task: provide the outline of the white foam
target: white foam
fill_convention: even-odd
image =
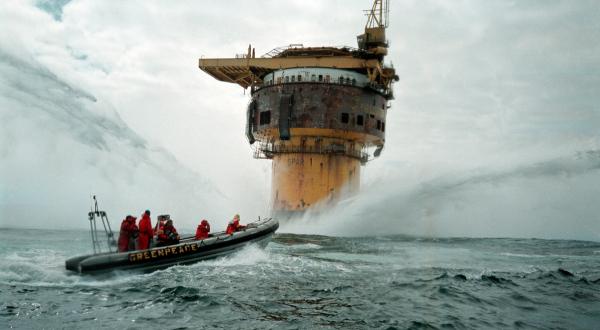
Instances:
[[[208,265],[222,267],[228,267],[243,266],[254,265],[261,262],[266,262],[269,258],[268,252],[254,244],[246,246],[242,249],[228,256],[211,261],[207,261],[203,264]]]
[[[289,249],[298,250],[305,250],[303,249],[312,250],[317,250],[322,248],[321,246],[316,244],[310,243],[307,243],[303,244],[299,244],[287,245],[285,246]]]

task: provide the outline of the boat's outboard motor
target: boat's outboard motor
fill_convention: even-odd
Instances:
[[[94,254],[98,254],[103,252],[101,239],[99,236],[99,232],[97,226],[97,220],[101,221],[104,229],[104,233],[106,237],[106,244],[108,251],[106,252],[117,252],[116,244],[112,230],[105,211],[99,211],[98,207],[98,203],[95,195],[93,196],[94,206],[88,214],[88,218],[90,221],[90,228],[92,239]]]

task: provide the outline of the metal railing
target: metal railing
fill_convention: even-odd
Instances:
[[[288,49],[295,48],[302,48],[304,44],[292,44],[285,46],[277,47],[262,55],[261,58],[271,58],[275,57],[284,51]]]
[[[261,58],[271,58],[276,57],[283,52],[289,49],[302,48],[312,48],[316,49],[321,48],[330,48],[337,49],[350,52],[352,53],[360,51],[359,50],[359,49],[354,47],[348,46],[332,46],[310,47],[304,47],[303,44],[292,44],[285,46],[277,47],[262,55]]]
[[[361,150],[356,150],[349,148],[342,144],[331,144],[317,147],[315,146],[296,146],[278,145],[271,143],[256,143],[253,149],[254,154],[252,155],[257,159],[272,159],[275,154],[296,153],[323,154],[334,154],[347,156],[352,158],[359,159],[361,163],[365,163],[369,161],[369,154]]]

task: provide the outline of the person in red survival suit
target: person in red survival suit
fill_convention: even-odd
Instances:
[[[159,245],[163,246],[167,245],[178,244],[179,242],[180,237],[177,232],[174,226],[173,227],[173,222],[170,218],[169,220],[167,220],[163,228],[163,232],[162,233],[158,235],[158,239]]]
[[[158,221],[154,229],[154,235],[157,236],[163,233],[164,226],[166,222],[170,217],[167,215],[159,215],[158,217]]]
[[[198,225],[195,237],[196,240],[200,240],[203,239],[208,238],[210,230],[210,226],[207,220],[205,219],[203,219],[200,224],[201,225]]]
[[[237,231],[244,229],[247,226],[244,226],[240,225],[239,220],[240,222],[240,218],[239,214],[236,214],[232,220],[229,223],[226,230],[226,234],[230,235]]]
[[[138,234],[138,228],[136,224],[136,218],[130,215],[128,215],[122,222],[119,235],[118,246],[119,252],[124,252],[132,250],[135,250],[134,243],[136,238]]]
[[[143,250],[148,249],[152,240],[154,233],[151,222],[150,211],[146,210],[143,215],[142,215],[138,225],[139,226],[138,249]]]

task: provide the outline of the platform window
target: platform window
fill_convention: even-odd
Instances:
[[[295,82],[295,76],[291,76],[291,82]]]
[[[347,113],[341,113],[341,122],[345,124],[348,124],[349,122],[349,114]]]
[[[289,76],[285,76],[285,83],[289,83]]]
[[[381,131],[384,132],[385,132],[385,122],[382,122],[381,125]]]
[[[270,124],[271,120],[271,111],[263,111],[265,112],[260,112],[259,117],[259,121],[260,125],[265,125]]]
[[[297,81],[300,82],[302,81],[302,76],[301,75],[297,75]]]
[[[359,126],[363,126],[364,124],[364,119],[363,115],[357,115],[356,120],[356,124]]]
[[[328,83],[330,82],[330,75],[326,75],[325,78],[325,82]]]
[[[381,124],[382,124],[381,120],[377,120],[377,129],[380,130],[381,130]]]
[[[311,81],[314,82],[316,81],[316,76],[317,75],[313,74],[311,76]]]
[[[318,81],[321,82],[323,81],[323,75],[318,75]]]

